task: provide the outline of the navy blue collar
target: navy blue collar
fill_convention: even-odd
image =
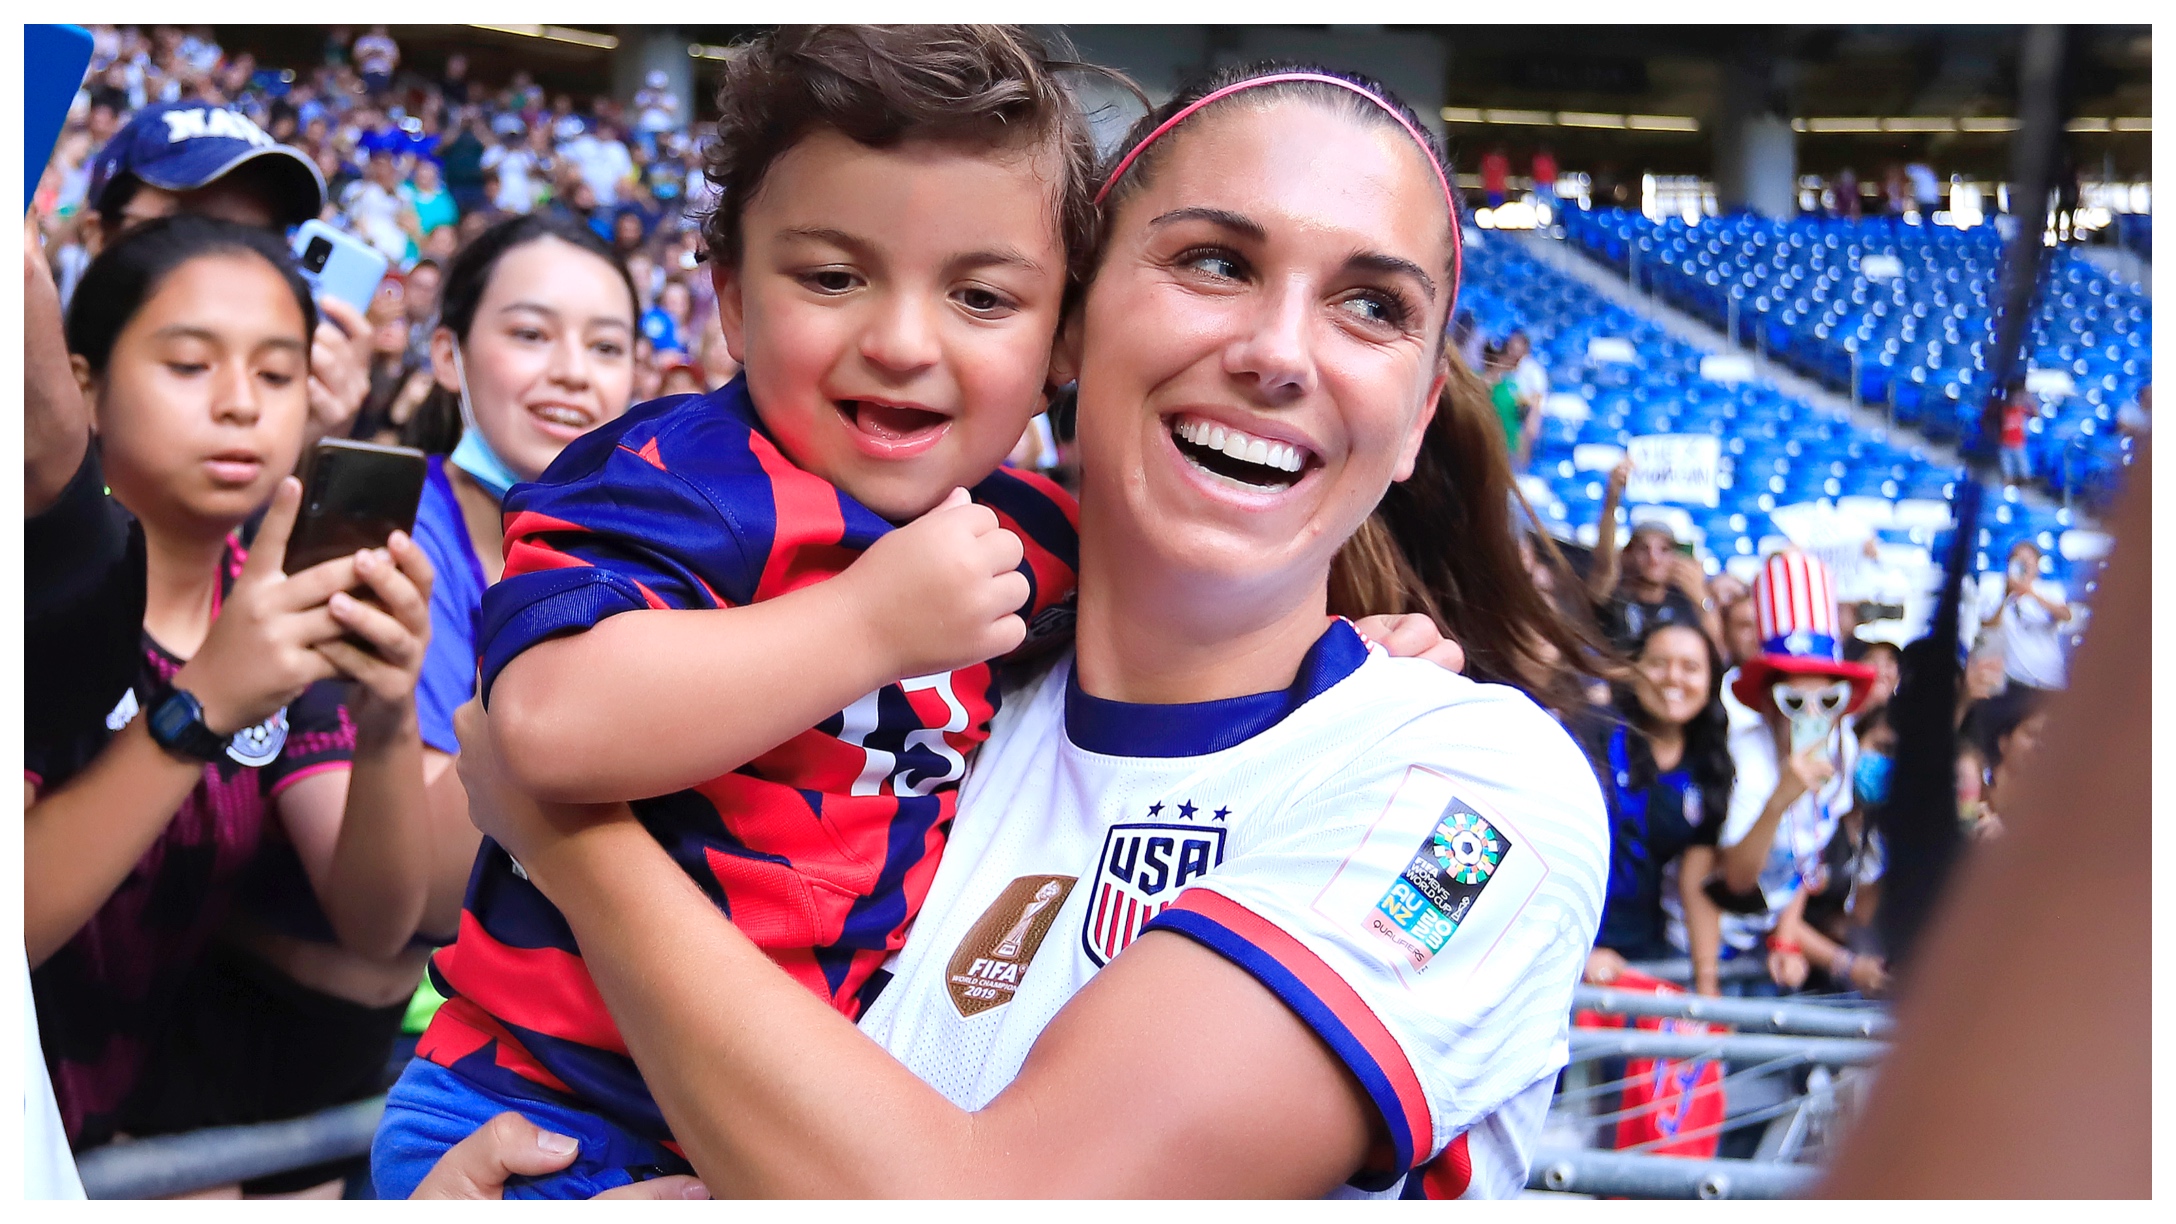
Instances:
[[[1066,736],[1081,749],[1112,756],[1162,758],[1206,755],[1232,747],[1270,728],[1354,672],[1367,657],[1367,647],[1350,623],[1341,619],[1333,622],[1304,656],[1292,685],[1282,690],[1198,703],[1176,704],[1136,704],[1094,697],[1080,689],[1076,670],[1068,673],[1065,712]]]

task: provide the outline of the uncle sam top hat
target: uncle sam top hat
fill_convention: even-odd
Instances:
[[[138,182],[174,192],[192,191],[214,182],[247,163],[263,159],[265,196],[279,226],[294,226],[317,216],[324,205],[325,185],[316,164],[297,150],[280,144],[245,115],[230,108],[186,101],[149,106],[137,114],[94,156],[86,199],[101,213],[112,218]]]
[[[1773,713],[1775,704],[1771,689],[1776,680],[1803,675],[1826,677],[1851,683],[1851,700],[1845,712],[1856,711],[1865,701],[1876,679],[1871,668],[1843,661],[1837,632],[1836,605],[1828,569],[1821,561],[1796,550],[1785,550],[1769,556],[1756,578],[1751,592],[1763,653],[1743,662],[1732,691],[1742,703],[1755,710]]]

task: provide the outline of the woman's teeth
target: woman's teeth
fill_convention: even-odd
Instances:
[[[1289,444],[1271,441],[1211,422],[1190,418],[1181,418],[1174,423],[1173,432],[1175,438],[1244,463],[1272,468],[1285,473],[1298,474],[1302,469],[1304,460],[1300,449]]]
[[[534,414],[551,423],[577,428],[586,428],[589,423],[586,415],[571,409],[557,406],[541,406],[531,410]]]

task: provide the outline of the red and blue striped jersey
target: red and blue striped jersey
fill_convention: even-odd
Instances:
[[[633,803],[636,815],[721,910],[790,974],[852,1018],[925,897],[952,820],[966,755],[985,739],[1000,696],[991,664],[889,684],[734,771],[686,791]],[[485,594],[477,628],[483,695],[509,660],[533,644],[638,608],[700,609],[752,605],[840,573],[892,526],[827,481],[797,468],[763,431],[740,379],[714,393],[653,401],[571,443],[538,483],[518,486],[506,501],[506,577]],[[433,981],[446,998],[417,1052],[486,1086],[523,1095],[570,1098],[639,1133],[666,1141],[670,1135],[588,973],[565,920],[488,838],[474,868],[457,941],[434,957]],[[1001,469],[971,491],[1023,540],[1031,620],[1071,595],[1077,561],[1077,509],[1069,496],[1044,479]]]

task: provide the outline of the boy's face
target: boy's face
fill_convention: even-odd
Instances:
[[[892,521],[907,521],[935,506],[953,486],[974,486],[996,468],[1042,405],[1065,280],[1065,255],[1051,206],[1054,175],[1028,154],[998,155],[915,141],[889,150],[869,149],[836,132],[820,130],[778,158],[743,214],[740,267],[715,266],[721,327],[731,356],[747,368],[750,392],[764,423],[790,459]]]

